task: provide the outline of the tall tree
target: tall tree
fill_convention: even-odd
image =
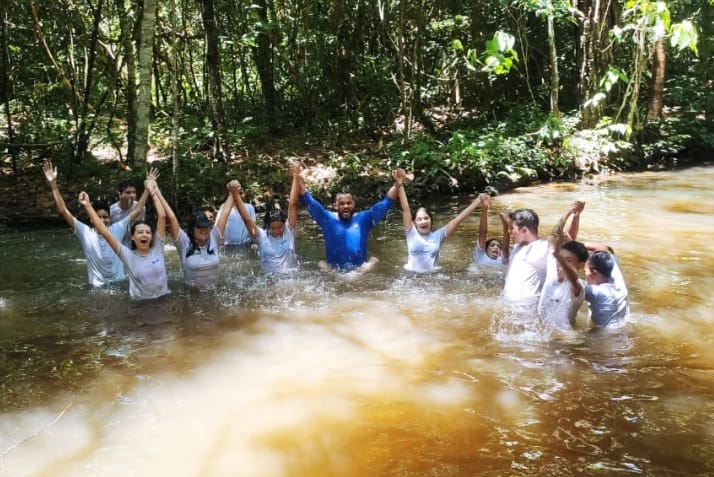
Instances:
[[[153,48],[158,0],[143,0],[143,6],[140,24],[140,38],[138,50],[138,87],[136,101],[136,126],[134,138],[134,156],[129,158],[132,164],[145,164],[149,146],[149,136],[151,120],[151,90],[152,82]]]
[[[201,0],[201,11],[204,29],[208,91],[208,98],[211,111],[210,115],[213,131],[213,158],[222,158],[222,141],[225,121],[225,117],[222,96],[222,85],[219,40],[218,35],[214,5],[214,0]]]

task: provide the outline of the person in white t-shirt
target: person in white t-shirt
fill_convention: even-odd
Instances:
[[[245,223],[234,204],[231,194],[228,194],[226,200],[221,206],[218,213],[217,220],[221,220],[225,216],[227,219],[225,230],[223,234],[223,244],[228,247],[241,247],[251,244],[252,240]],[[244,204],[251,220],[256,221],[256,214],[254,206],[250,203],[244,201]],[[241,194],[244,192],[241,189]]]
[[[289,167],[292,180],[287,216],[279,209],[274,208],[267,211],[264,217],[264,228],[260,228],[250,216],[247,208],[241,197],[241,183],[235,179],[228,184],[228,189],[233,199],[234,204],[245,224],[252,239],[257,242],[262,268],[265,273],[281,273],[293,271],[298,268],[298,261],[295,246],[295,232],[297,228],[298,206],[300,187],[300,180],[301,166],[294,164]]]
[[[152,230],[151,226],[144,221],[137,221],[132,224],[130,229],[131,243],[130,247],[125,246],[112,235],[97,214],[92,205],[86,192],[80,192],[79,201],[84,207],[96,229],[106,240],[124,263],[129,280],[129,292],[132,300],[145,300],[158,298],[169,293],[166,267],[164,255],[165,231],[166,215],[161,201],[158,195],[158,188],[155,181],[151,179],[146,179],[145,184],[153,200],[157,215],[156,232]]]
[[[178,221],[172,209],[159,189],[157,195],[161,202],[167,218],[171,235],[177,250],[184,274],[184,282],[186,286],[196,289],[209,289],[215,287],[219,279],[220,251],[219,245],[226,226],[227,214],[219,214],[215,227],[205,211],[200,210],[193,213],[189,219],[188,225],[185,230],[181,229]]]
[[[432,232],[432,223],[431,216],[424,207],[419,207],[413,217],[411,212],[403,183],[406,177],[405,170],[399,169],[394,172],[393,177],[397,186],[407,244],[407,262],[404,266],[405,270],[415,273],[427,273],[439,271],[443,268],[439,265],[439,253],[442,241],[455,232],[460,225],[473,211],[481,203],[480,196],[476,198],[461,212],[444,226]]]
[[[563,229],[565,224],[573,214],[579,214],[584,206],[584,202],[576,200],[554,227],[548,240],[550,245],[550,254],[548,258],[546,277],[540,296],[538,310],[540,318],[546,323],[562,331],[568,331],[574,327],[577,314],[585,298],[585,282],[578,276],[578,271],[584,267],[589,255],[588,249],[583,243],[572,240],[563,241]],[[572,228],[568,236],[574,232]],[[577,237],[577,229],[573,234]]]
[[[79,239],[87,262],[88,281],[90,285],[98,287],[113,283],[123,282],[126,278],[121,260],[103,237],[92,228],[72,215],[67,208],[57,184],[58,171],[49,160],[43,164],[43,173],[52,191],[54,201],[58,211],[68,225],[72,228]],[[95,202],[94,207],[98,216],[115,238],[121,242],[128,233],[128,224],[135,219],[147,200],[149,192],[145,189],[138,202],[139,206],[131,213],[123,219],[110,224],[110,218],[109,207],[106,202]],[[148,177],[159,176],[153,168]]]

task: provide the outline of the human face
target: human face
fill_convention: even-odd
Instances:
[[[520,244],[527,243],[528,237],[527,233],[529,229],[520,226],[514,222],[512,222],[509,228],[509,232],[512,242],[516,244]]]
[[[561,249],[560,254],[566,262],[572,267],[577,270],[582,270],[584,266],[584,262],[580,262],[574,253],[569,250],[565,249]]]
[[[587,282],[590,284],[596,285],[604,282],[602,275],[597,271],[591,268],[587,261],[584,266],[584,269]]]
[[[110,216],[108,211],[104,209],[100,209],[96,211],[98,216],[107,228],[110,224]]]
[[[137,193],[136,192],[136,188],[132,186],[128,186],[120,193],[119,198],[120,206],[122,209],[126,209],[130,207],[136,198]]]
[[[147,254],[151,246],[152,238],[152,231],[150,226],[146,224],[137,224],[134,228],[132,239],[136,247],[136,250],[143,254]]]
[[[417,230],[420,234],[425,234],[430,232],[432,227],[432,221],[430,215],[422,208],[420,208],[415,215],[414,222],[415,226]]]
[[[338,194],[335,199],[335,203],[334,205],[340,219],[347,221],[351,219],[354,214],[355,206],[354,200],[351,194]]]
[[[278,220],[269,222],[268,231],[270,235],[276,238],[282,237],[284,231],[285,225],[284,221]]]
[[[194,227],[194,239],[196,243],[200,246],[205,246],[208,241],[210,233],[210,227]]]
[[[485,252],[487,256],[493,259],[495,259],[499,257],[501,253],[501,243],[497,240],[492,240],[487,244]]]

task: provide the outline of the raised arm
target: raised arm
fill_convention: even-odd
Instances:
[[[478,245],[481,250],[485,250],[488,232],[488,212],[490,205],[490,195],[486,193],[483,193],[478,196],[479,197],[481,210],[480,211],[480,217],[478,233]]]
[[[573,212],[570,218],[570,222],[568,226],[564,229],[564,235],[566,240],[576,240],[578,235],[579,229],[579,222],[580,216],[585,206],[585,202],[579,200],[574,202],[573,206],[574,208]]]
[[[172,217],[172,236],[175,240],[178,236],[178,223],[173,212],[164,198],[158,186],[155,181],[147,179],[145,182],[145,187],[149,188],[150,192],[157,215],[156,234],[164,241],[166,237],[166,229],[167,209]],[[176,232],[174,236],[174,227],[176,227]]]
[[[402,217],[403,227],[406,232],[411,228],[413,221],[411,212],[406,193],[405,188],[403,183],[404,177],[403,171],[399,170],[393,171],[393,176],[395,183],[399,182],[400,186],[398,188],[398,194],[401,210],[402,208]]]
[[[503,236],[501,244],[501,252],[503,263],[508,263],[510,258],[510,218],[508,212],[504,210],[499,212],[499,216],[501,220],[503,228]]]
[[[118,254],[120,250],[121,246],[120,242],[110,233],[102,219],[101,220],[93,207],[86,192],[82,191],[78,197],[79,203],[84,206],[85,210],[91,221],[96,231],[103,236],[112,249]]]
[[[250,216],[240,195],[241,185],[238,180],[233,180],[228,183],[227,187],[231,195],[234,204],[244,222],[249,233],[254,240],[257,238],[257,226],[254,220]]]
[[[301,188],[302,181],[301,174],[302,170],[302,166],[298,163],[289,165],[289,171],[292,177],[291,189],[289,198],[287,220],[293,230],[297,229],[298,207],[299,197],[301,194],[301,190],[304,189],[304,183]]]
[[[74,228],[76,218],[71,214],[67,208],[63,198],[60,193],[57,184],[57,169],[53,167],[52,161],[48,161],[43,164],[43,172],[48,183],[49,183],[56,206],[58,211],[65,221],[70,227]]]
[[[582,285],[579,279],[578,273],[576,269],[566,261],[560,252],[563,235],[553,233],[549,238],[549,243],[552,248],[552,252],[559,266],[568,282],[570,283],[573,296],[579,296],[582,290]]]
[[[445,236],[449,237],[460,225],[476,208],[481,202],[480,195],[479,197],[474,198],[470,204],[453,219],[447,223],[446,228],[446,232]]]
[[[402,187],[407,175],[403,168],[392,171],[392,177],[394,181],[387,193],[387,197],[394,201],[398,200],[399,191]]]

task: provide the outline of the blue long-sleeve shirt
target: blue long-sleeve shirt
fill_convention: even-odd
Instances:
[[[325,240],[327,262],[334,268],[348,270],[359,267],[367,261],[367,246],[369,233],[376,224],[385,217],[394,201],[387,196],[369,209],[355,213],[350,220],[344,220],[339,218],[337,213],[328,211],[308,191],[299,197],[306,209],[321,229]]]

